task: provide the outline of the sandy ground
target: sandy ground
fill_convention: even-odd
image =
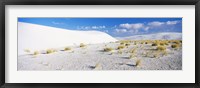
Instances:
[[[34,55],[30,54],[22,55],[18,56],[18,70],[22,71],[23,70],[58,70],[62,71],[63,70],[181,70],[182,68],[182,47],[181,47],[177,49],[172,49],[169,44],[167,47],[167,53],[166,55],[158,54],[160,55],[156,58],[152,56],[156,53],[154,52],[160,52],[155,50],[156,46],[151,46],[151,44],[138,44],[136,45],[132,44],[129,46],[121,50],[122,51],[121,55],[117,49],[117,47],[121,44],[119,43],[109,43],[105,44],[90,44],[83,48],[81,48],[78,46],[70,46],[72,50],[64,51],[62,50],[65,48],[58,48],[56,52],[49,54],[42,54]],[[131,58],[129,58],[131,54],[129,51],[133,48],[135,48],[138,47],[134,57],[130,59]],[[105,47],[111,47],[115,50],[108,52],[103,51]],[[135,65],[138,60],[140,64]],[[40,51],[43,52],[45,51]]]

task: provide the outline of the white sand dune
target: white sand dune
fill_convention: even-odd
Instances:
[[[52,48],[64,47],[65,46],[78,45],[81,43],[90,44],[105,43],[118,41],[116,39],[107,34],[103,32],[97,31],[81,31],[69,30],[58,28],[51,27],[39,25],[27,23],[22,22],[18,22],[18,55],[22,55],[25,54],[24,49],[28,49],[32,51],[38,50],[42,50]]]
[[[161,40],[159,39],[168,40],[182,40],[182,33],[171,32],[168,32],[164,33],[157,33],[153,34],[139,35],[132,36],[126,37],[117,37],[117,39],[121,40],[125,40],[123,39],[128,40]]]

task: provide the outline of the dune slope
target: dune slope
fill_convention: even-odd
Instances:
[[[125,40],[123,39],[128,40],[161,40],[159,39],[164,40],[182,40],[182,33],[178,33],[172,32],[173,33],[167,32],[165,33],[159,33],[151,34],[141,35],[137,35],[126,37],[117,37],[117,39],[121,40]]]
[[[48,49],[51,48],[56,48],[61,47],[74,45],[78,45],[81,43],[90,44],[105,43],[117,41],[116,39],[107,34],[103,32],[97,31],[81,31],[69,30],[58,28],[51,27],[39,25],[27,23],[22,22],[18,22],[18,55],[21,55],[25,54],[24,50],[27,49],[31,50],[31,51]]]

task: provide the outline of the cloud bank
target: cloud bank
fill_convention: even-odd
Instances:
[[[154,21],[146,23],[129,23],[119,24],[118,28],[115,29],[115,32],[118,33],[127,33],[127,32],[129,33],[136,34],[142,31],[143,32],[148,32],[148,31],[153,29],[157,29],[164,30],[162,29],[172,28],[177,24],[181,22],[182,21],[175,20],[177,21],[168,21],[164,22],[158,21]]]

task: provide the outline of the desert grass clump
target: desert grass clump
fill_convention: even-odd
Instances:
[[[69,47],[65,47],[64,50],[65,51],[71,50],[71,48]]]
[[[179,44],[173,44],[172,43],[171,48],[175,48],[175,49],[179,48]]]
[[[135,40],[134,45],[137,45],[137,42]]]
[[[102,68],[101,64],[99,63],[97,63],[94,68],[94,70],[101,70]]]
[[[125,48],[125,46],[123,45],[121,45],[116,48],[119,50]]]
[[[160,45],[163,46],[165,45],[164,42],[160,42]]]
[[[174,40],[173,43],[178,44],[180,44],[182,41],[181,42],[178,40]]]
[[[125,44],[125,46],[130,46],[130,43],[126,43],[128,44]]]
[[[134,48],[129,51],[131,53],[135,53],[136,52],[136,48]]]
[[[169,45],[168,42],[165,42],[165,45]]]
[[[30,53],[30,50],[28,49],[24,49],[24,52]]]
[[[104,49],[105,52],[109,52],[113,50],[113,48],[107,48],[109,47],[105,48]]]
[[[40,53],[38,51],[34,51],[33,55],[38,55]]]
[[[122,42],[121,41],[120,45],[124,45],[126,43]]]
[[[144,41],[142,41],[141,44],[144,44]]]
[[[157,46],[157,50],[163,51],[167,49],[166,48],[165,46]]]
[[[45,51],[47,52],[45,53],[49,54],[54,52],[54,50],[53,49],[49,49]]]
[[[158,44],[157,43],[153,43],[152,46],[158,46]]]
[[[120,45],[124,45],[125,44],[133,42],[130,40],[121,40],[120,43]]]
[[[137,60],[136,61],[136,67],[140,67],[141,65],[141,60],[139,59]]]
[[[86,45],[82,43],[80,43],[80,47],[85,47]]]

